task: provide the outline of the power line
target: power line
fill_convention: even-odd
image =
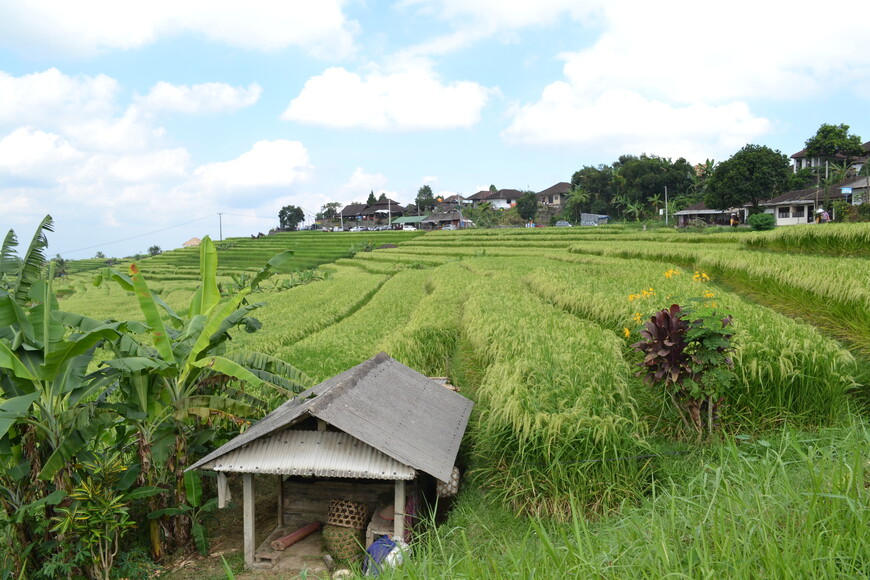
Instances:
[[[70,254],[91,249],[104,247],[110,245],[124,242],[135,239],[152,235],[161,232],[211,218],[212,216],[209,215],[166,227],[121,239],[67,251],[59,252],[61,254]]]

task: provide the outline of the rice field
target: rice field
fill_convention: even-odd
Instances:
[[[256,312],[264,327],[254,334],[236,336],[230,348],[263,350],[286,360],[321,381],[383,351],[426,374],[450,377],[476,404],[459,460],[468,484],[449,522],[426,542],[410,577],[529,577],[535,567],[548,567],[547,577],[643,577],[678,576],[786,577],[803,553],[815,559],[809,569],[821,578],[867,572],[870,558],[863,532],[870,503],[870,445],[866,445],[870,341],[870,258],[851,249],[867,230],[836,225],[813,229],[810,234],[719,231],[707,234],[661,230],[644,231],[624,226],[435,232],[389,239],[398,247],[354,254],[315,246],[349,234],[311,233],[312,250],[327,278],[280,292],[272,286],[250,298],[266,304]],[[637,358],[629,345],[636,340],[639,322],[659,308],[704,300],[735,319],[735,380],[722,413],[720,438],[699,448],[682,438],[662,398],[635,376]],[[80,273],[67,279],[63,307],[101,318],[137,318],[135,299],[116,288],[93,288]],[[143,261],[142,268],[169,305],[183,304],[193,290],[186,253]],[[256,271],[270,257],[251,240],[219,252],[221,280],[231,273]],[[818,447],[825,433],[838,433],[828,444],[840,452]],[[810,236],[831,235],[815,243]]]

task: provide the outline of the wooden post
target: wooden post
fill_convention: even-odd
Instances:
[[[396,480],[395,484],[394,495],[394,539],[400,539],[404,541],[405,507],[406,500],[405,497],[405,480]]]
[[[279,529],[284,527],[284,519],[283,496],[284,498],[283,489],[283,475],[278,474],[278,521],[277,523]]]
[[[243,473],[243,518],[244,550],[245,564],[248,569],[253,568],[255,547],[255,518],[254,499],[253,476],[251,473]]]

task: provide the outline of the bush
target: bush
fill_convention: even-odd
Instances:
[[[755,231],[773,230],[776,224],[776,219],[774,215],[769,213],[759,213],[750,216],[747,220],[747,222]]]

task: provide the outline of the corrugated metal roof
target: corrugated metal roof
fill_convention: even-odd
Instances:
[[[300,394],[279,407],[238,436],[190,467],[196,469],[240,447],[288,428],[309,416],[321,419],[403,464],[425,472],[443,481],[448,481],[474,403],[459,394],[446,389],[422,374],[396,361],[383,352],[374,357]],[[257,472],[254,465],[249,472]]]
[[[331,431],[284,430],[272,436],[260,438],[203,465],[199,468],[227,472],[255,473],[306,476],[360,478],[394,480],[414,479],[416,473],[414,469],[401,463],[346,433]]]

